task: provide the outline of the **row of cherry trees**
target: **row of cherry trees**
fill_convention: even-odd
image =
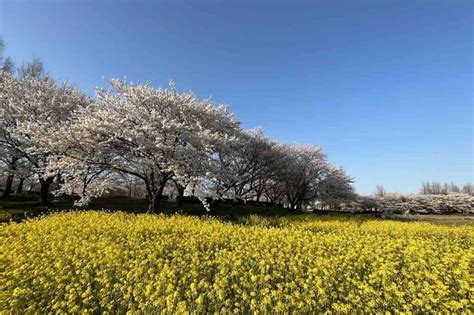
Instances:
[[[85,205],[93,198],[102,195],[125,178],[137,180],[145,187],[150,213],[159,210],[165,188],[171,184],[176,186],[180,196],[187,195],[197,196],[208,209],[210,200],[233,199],[286,203],[291,209],[301,209],[306,203],[316,200],[331,203],[351,198],[353,194],[350,177],[341,169],[330,164],[322,150],[312,145],[293,145],[270,140],[259,130],[244,130],[226,106],[213,104],[209,99],[199,100],[193,93],[178,91],[172,82],[167,88],[155,88],[148,84],[134,84],[111,79],[109,89],[98,89],[95,100],[89,98],[72,85],[65,83],[59,84],[32,65],[16,77],[12,71],[0,70],[0,147],[2,160],[6,168],[5,191],[10,190],[14,176],[28,173],[37,179],[42,203],[46,205],[51,186],[56,181],[54,192],[80,195],[79,204]]]
[[[450,192],[446,194],[410,194],[406,195],[394,193],[386,193],[382,195],[378,194],[370,197],[359,197],[348,205],[346,210],[353,211],[369,211],[380,212],[386,214],[408,214],[413,213],[426,214],[430,213],[435,214],[457,213],[462,214],[474,214],[474,196],[468,193]]]

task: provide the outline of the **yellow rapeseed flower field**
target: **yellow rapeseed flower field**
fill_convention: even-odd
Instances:
[[[405,223],[370,219],[307,215],[278,219],[252,217],[237,225],[210,218],[94,212],[60,213],[18,224],[13,223],[0,226],[0,312],[24,314],[41,313],[128,313],[132,314],[155,313],[169,314],[196,313],[333,313],[387,312],[416,313],[472,313],[473,297],[472,281],[474,228],[470,226],[442,226],[425,223]]]

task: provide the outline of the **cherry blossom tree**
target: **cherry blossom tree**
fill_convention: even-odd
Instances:
[[[229,198],[243,200],[247,200],[255,198],[258,203],[265,190],[265,182],[272,177],[273,167],[275,156],[273,149],[275,143],[266,137],[260,129],[253,129],[241,132],[237,142],[233,146],[229,146],[225,148],[216,155],[215,163],[216,173],[218,174],[214,189],[217,198]]]
[[[324,173],[327,166],[327,161],[326,156],[321,149],[311,145],[300,145],[280,144],[279,148],[282,155],[285,167],[281,169],[279,179],[284,185],[286,200],[290,209],[296,210],[301,209],[304,202],[312,200],[318,196],[320,185],[324,177]]]
[[[286,200],[289,205],[290,209],[301,209],[304,204],[310,204],[316,201],[329,206],[334,209],[339,208],[342,202],[349,202],[355,198],[354,190],[352,186],[353,179],[346,174],[344,170],[329,163],[325,154],[321,149],[311,145],[284,145],[287,157],[287,167],[283,169],[281,180],[285,183]]]
[[[319,184],[318,193],[318,199],[325,204],[329,205],[333,209],[338,209],[342,203],[349,203],[354,200],[355,200],[356,196],[353,186],[352,187],[353,179],[349,176],[348,176],[342,168],[338,167],[328,164],[323,172],[323,177]]]
[[[6,150],[15,162],[21,159],[28,162],[31,170],[39,180],[40,186],[40,203],[44,205],[48,203],[47,199],[50,186],[59,170],[51,170],[50,165],[56,162],[60,157],[53,152],[48,144],[50,140],[56,136],[61,127],[67,126],[70,121],[71,113],[77,109],[86,105],[88,101],[84,94],[80,92],[73,86],[63,83],[59,85],[49,76],[40,77],[26,74],[19,79],[13,77],[9,72],[1,71],[0,76],[0,144],[2,150]]]
[[[97,101],[74,114],[75,124],[61,130],[61,136],[52,141],[54,149],[65,157],[59,163],[59,167],[68,170],[73,170],[65,180],[71,183],[64,186],[71,187],[72,182],[83,182],[83,176],[76,176],[77,168],[92,167],[102,171],[95,187],[87,187],[95,195],[99,195],[108,185],[107,179],[118,173],[123,173],[136,177],[144,182],[149,202],[149,212],[158,212],[163,191],[169,180],[173,179],[185,187],[193,187],[194,192],[204,201],[208,179],[212,177],[211,157],[218,151],[234,142],[240,130],[239,123],[224,105],[215,106],[210,100],[198,100],[192,92],[178,92],[173,82],[166,88],[155,89],[150,84],[133,84],[118,80],[110,80],[111,88],[107,90],[97,90]],[[83,192],[79,191],[80,196],[84,196]]]
[[[0,145],[0,164],[2,167],[6,179],[5,182],[4,190],[2,194],[4,198],[8,197],[12,189],[13,180],[17,169],[17,162],[19,158],[10,150],[7,147]],[[0,39],[0,72],[5,72],[12,75],[14,71],[14,65],[12,60],[10,57],[4,58],[3,53],[5,46],[3,40]],[[0,141],[2,144],[5,136],[3,129],[0,129]]]
[[[373,199],[377,202],[378,206],[377,208],[381,210],[385,213],[401,213],[405,214],[412,213],[434,213],[438,214],[447,213],[459,213],[470,214],[474,213],[474,197],[468,194],[452,192],[454,193],[440,194],[417,194],[405,195],[392,193],[388,193],[382,197],[374,197]]]

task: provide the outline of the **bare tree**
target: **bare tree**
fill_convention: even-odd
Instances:
[[[44,68],[43,62],[38,58],[35,58],[30,62],[22,65],[18,70],[20,79],[27,78],[27,77],[40,78],[44,78],[46,75]]]
[[[474,195],[474,187],[473,185],[468,183],[469,184],[465,184],[462,189],[462,192],[470,195]]]
[[[380,197],[384,197],[382,196],[386,195],[386,191],[384,187],[381,185],[377,185],[376,188],[376,192],[375,190],[374,196]]]
[[[462,190],[457,185],[452,182],[449,184],[447,183],[441,184],[438,182],[423,182],[420,191],[421,194],[430,194],[434,195],[454,193],[464,192],[469,191],[469,184],[465,185]],[[463,191],[465,186],[467,190]]]

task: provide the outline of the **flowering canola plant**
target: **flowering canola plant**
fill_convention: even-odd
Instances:
[[[417,312],[472,312],[473,298],[472,279],[474,230],[472,226],[440,226],[427,223],[405,223],[361,218],[326,217],[307,215],[272,220],[255,217],[246,224],[235,225],[210,218],[95,212],[58,213],[18,224],[13,223],[0,226],[0,313],[161,313],[165,314],[200,313],[290,313]]]

